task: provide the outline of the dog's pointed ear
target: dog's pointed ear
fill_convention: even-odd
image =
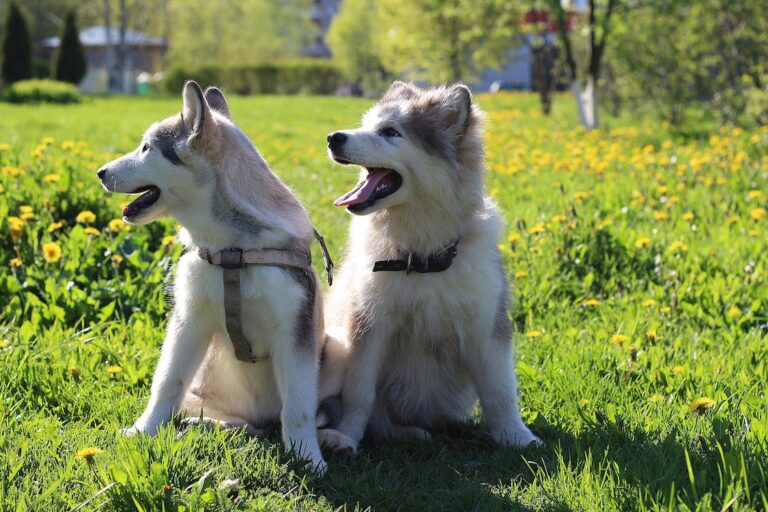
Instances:
[[[204,92],[204,97],[210,108],[228,119],[232,119],[230,110],[227,102],[221,90],[215,87],[208,87]]]
[[[205,100],[201,87],[194,81],[189,80],[185,83],[182,94],[183,102],[182,116],[184,125],[191,137],[198,137],[202,134],[206,119],[210,117],[209,108]]]
[[[468,87],[462,84],[456,84],[447,90],[444,97],[440,103],[440,116],[441,127],[445,130],[460,137],[464,132],[472,114],[472,94]]]
[[[382,97],[382,101],[386,101],[407,100],[411,99],[417,95],[419,90],[417,86],[413,83],[400,81],[399,80],[393,82],[389,88]]]

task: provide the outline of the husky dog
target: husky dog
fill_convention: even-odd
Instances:
[[[429,430],[443,423],[466,418],[478,397],[487,426],[494,440],[502,446],[524,446],[542,443],[523,423],[518,410],[510,322],[508,318],[508,287],[497,246],[502,220],[494,202],[484,193],[483,115],[464,85],[426,89],[395,81],[377,105],[364,115],[361,128],[334,132],[328,136],[329,155],[337,164],[361,166],[359,184],[334,202],[353,214],[347,253],[327,302],[329,333],[351,345],[341,397],[343,417],[337,428],[320,430],[322,443],[339,451],[354,451],[366,429],[373,438],[432,438]]]
[[[222,277],[227,267],[212,265],[198,254],[201,249],[209,255],[228,248],[297,250],[307,254],[314,235],[308,214],[290,190],[277,177],[244,133],[233,123],[227,101],[217,88],[208,88],[204,93],[195,81],[184,84],[182,112],[150,126],[137,149],[103,166],[97,173],[105,190],[112,192],[142,194],[121,211],[125,222],[143,224],[171,215],[183,226],[179,236],[187,250],[178,263],[172,315],[151,388],[147,409],[125,433],[131,435],[141,432],[152,435],[177,412],[188,417],[259,433],[258,427],[280,419],[286,450],[295,449],[300,456],[310,460],[315,470],[322,473],[326,466],[319,449],[315,419],[319,398],[336,394],[341,383],[322,382],[318,393],[318,365],[325,343],[320,287],[311,266],[304,272],[286,267],[253,265],[239,269],[240,290],[235,298],[241,310],[239,331],[244,335],[256,362],[243,362],[236,357],[225,317],[226,292]]]

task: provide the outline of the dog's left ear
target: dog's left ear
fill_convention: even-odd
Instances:
[[[209,108],[205,100],[201,87],[195,82],[190,80],[185,83],[182,94],[183,102],[182,116],[185,127],[190,134],[190,139],[199,137],[203,132],[206,120],[210,115]]]
[[[232,119],[231,113],[224,95],[221,90],[215,87],[208,87],[204,93],[204,97],[210,108],[230,120]]]
[[[471,115],[472,107],[472,95],[468,87],[462,84],[458,84],[449,88],[440,104],[440,122],[443,129],[457,137],[463,135]]]

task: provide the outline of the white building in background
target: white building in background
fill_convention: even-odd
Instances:
[[[79,36],[87,59],[87,73],[80,85],[80,90],[87,93],[109,93],[109,81],[108,62],[114,63],[117,56],[117,49],[120,39],[120,31],[117,27],[93,26],[81,30]],[[115,88],[126,93],[135,93],[137,88],[137,79],[141,73],[156,73],[162,69],[163,59],[168,47],[167,42],[163,38],[148,36],[137,31],[127,30],[125,34],[125,66],[121,77],[116,77],[118,82]],[[54,37],[41,40],[41,45],[48,58],[53,63],[60,45],[60,37]]]

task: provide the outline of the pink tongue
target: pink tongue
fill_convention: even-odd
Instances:
[[[385,169],[369,172],[364,181],[358,184],[354,189],[335,200],[334,204],[337,206],[346,206],[359,204],[368,201],[380,183],[390,175],[390,171]]]

